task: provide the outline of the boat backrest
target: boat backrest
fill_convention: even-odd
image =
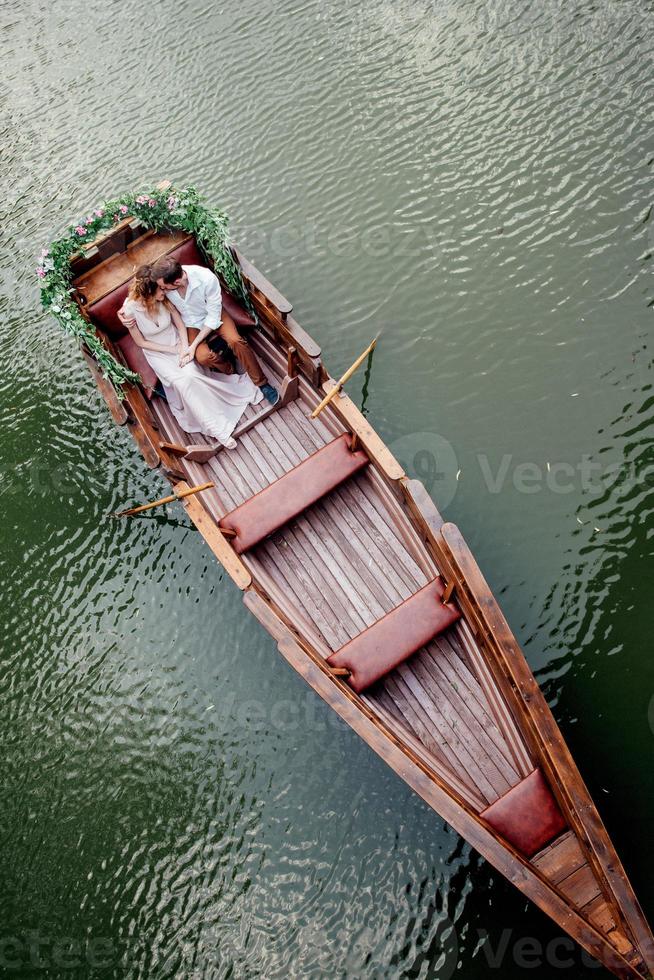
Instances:
[[[124,335],[127,331],[117,318],[117,313],[126,299],[132,276],[122,281],[110,291],[86,308],[87,312],[93,323],[100,327],[110,338],[116,339]],[[161,255],[168,254],[177,259],[182,264],[194,264],[206,266],[207,264],[194,239],[190,238],[172,250],[162,249]]]
[[[529,858],[549,844],[566,829],[567,824],[541,770],[537,768],[479,815],[506,840],[525,856]]]
[[[232,544],[237,553],[243,553],[286,524],[356,473],[368,465],[369,459],[361,449],[351,449],[352,437],[345,432],[311,455],[260,492],[254,495],[220,520],[220,528],[235,533]]]
[[[460,618],[460,612],[453,603],[442,603],[444,587],[439,576],[355,637],[328,658],[329,667],[346,669],[349,673],[348,684],[359,694],[402,663]]]
[[[157,381],[157,377],[142,351],[132,339],[127,330],[118,320],[117,313],[125,301],[131,280],[131,275],[86,308],[91,321],[105,332],[117,345],[121,350],[129,367],[140,375],[146,396],[150,399]],[[161,255],[167,254],[177,259],[181,264],[200,265],[207,266],[207,262],[198,247],[193,236],[172,248],[162,248]],[[241,329],[252,328],[254,321],[244,306],[223,288],[223,307]]]

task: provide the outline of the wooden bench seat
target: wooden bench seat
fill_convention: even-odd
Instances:
[[[348,683],[356,692],[360,693],[407,659],[437,635],[450,626],[461,616],[456,606],[442,601],[444,588],[441,578],[436,578],[423,588],[346,644],[328,658],[327,662],[331,667],[349,670]]]
[[[138,347],[127,330],[118,319],[117,313],[126,299],[135,267],[129,264],[126,254],[122,253],[107,261],[102,281],[106,283],[119,278],[118,285],[94,299],[86,307],[87,313],[93,323],[102,329],[121,350],[128,368],[140,375],[146,397],[151,400],[158,379],[142,349]],[[206,267],[207,263],[193,238],[189,237],[172,249],[164,252],[184,265],[201,265]],[[222,305],[240,330],[246,331],[254,327],[255,321],[242,304],[222,288]],[[87,288],[82,281],[77,291],[86,298]],[[160,257],[161,251],[152,253],[150,260]],[[148,239],[155,243],[158,239]],[[98,277],[92,281],[97,282]]]
[[[237,553],[241,554],[250,549],[303,512],[350,477],[364,468],[369,462],[367,455],[360,449],[352,451],[351,446],[352,435],[344,433],[311,455],[281,477],[246,501],[220,520],[221,529],[234,533],[232,544]]]

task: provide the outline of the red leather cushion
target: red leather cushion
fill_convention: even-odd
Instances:
[[[122,305],[127,295],[129,285],[129,281],[117,287],[105,296],[88,307],[90,319],[114,340],[124,336],[127,332],[118,319],[116,314]],[[242,304],[223,288],[222,299],[225,310],[234,320],[237,326],[245,328],[254,326],[255,322]],[[198,248],[194,239],[189,239],[170,253],[175,258],[182,264],[188,264],[207,265]]]
[[[328,658],[328,664],[333,667],[345,667],[351,672],[348,682],[356,692],[361,692],[392,670],[436,636],[460,618],[460,612],[452,603],[442,603],[443,587],[442,580],[437,578],[350,641]]]
[[[540,769],[537,769],[481,813],[481,817],[526,857],[530,858],[566,830],[567,824],[549,787]]]
[[[117,345],[122,351],[129,368],[140,374],[146,397],[150,400],[153,396],[153,389],[157,382],[158,378],[155,372],[147,360],[143,351],[134,341],[129,333],[127,333],[116,341]]]
[[[87,311],[93,323],[100,327],[111,339],[117,339],[124,336],[127,332],[126,328],[121,324],[116,315],[126,298],[129,286],[129,281],[116,288],[105,296],[88,307]]]
[[[243,553],[283,526],[351,476],[366,466],[370,460],[362,450],[350,451],[350,437],[346,432],[314,453],[272,484],[244,502],[220,521],[220,528],[237,531],[232,543],[238,554]]]
[[[129,281],[117,287],[105,296],[88,307],[88,313],[92,321],[117,343],[123,352],[129,367],[141,376],[146,396],[152,399],[152,392],[157,380],[157,376],[147,361],[143,353],[117,318],[117,313],[126,299],[130,283]],[[244,329],[253,327],[255,322],[243,305],[223,289],[222,301],[224,309],[234,320],[237,326]],[[175,258],[182,264],[207,265],[194,239],[189,239],[170,253]]]
[[[168,254],[183,265],[194,265],[207,266],[207,263],[194,238],[190,238],[184,242]]]

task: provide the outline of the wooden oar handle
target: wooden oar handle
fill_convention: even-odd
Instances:
[[[214,487],[214,482],[209,482],[185,489],[152,502],[148,503],[116,513],[112,516],[118,517],[131,516],[156,507],[161,506]]]
[[[376,346],[378,337],[376,337],[361,355],[354,362],[336,383],[334,387],[321,401],[311,414],[310,418],[315,419],[320,413],[333,399],[341,390],[346,382],[354,373]]]

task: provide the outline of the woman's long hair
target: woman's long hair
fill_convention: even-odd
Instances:
[[[158,302],[155,297],[158,287],[157,282],[152,275],[152,267],[149,265],[142,265],[136,271],[128,292],[128,298],[142,304],[149,314],[155,312]]]

